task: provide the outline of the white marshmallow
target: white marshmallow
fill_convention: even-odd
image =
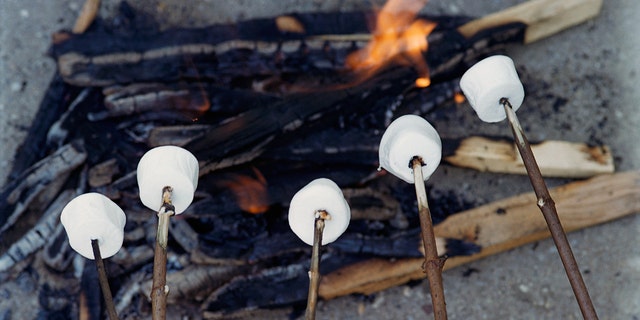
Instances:
[[[484,59],[473,66],[465,72],[460,81],[460,86],[470,104],[476,112],[480,119],[485,122],[498,122],[506,119],[506,114],[503,106],[499,101],[503,98],[507,98],[515,112],[521,105],[524,98],[524,89],[516,71],[514,64],[511,58],[501,55],[496,55]]]
[[[145,153],[138,163],[137,172],[137,178],[140,197],[143,204],[150,209],[155,211],[159,210],[162,204],[162,195],[164,187],[169,186],[173,188],[171,200],[175,208],[175,214],[180,214],[191,204],[198,183],[199,167],[198,162],[194,155],[182,148],[175,146],[160,146],[152,149]]]
[[[442,146],[440,138],[436,130],[424,118],[414,115],[405,115],[398,118],[391,123],[383,135],[379,148],[379,158],[380,166],[395,176],[409,183],[414,183],[413,170],[410,163],[415,156],[421,157],[425,165],[422,168],[423,177],[425,181],[429,178],[436,169],[440,163]]]
[[[91,243],[91,240],[97,240],[102,258],[107,258],[116,254],[123,244],[124,228],[126,221],[126,217],[122,209],[116,204],[104,195],[97,193],[86,193],[75,198],[66,205],[63,209],[60,218],[69,238],[69,244],[76,252],[89,259],[95,259]]]
[[[336,240],[347,228],[349,224],[351,215],[350,208],[339,186],[331,180],[325,178],[321,178],[312,181],[296,193],[291,201],[288,215],[289,225],[292,230],[301,240],[309,245],[313,245],[316,211],[324,210],[330,215],[330,219],[325,220],[325,225],[322,238],[322,245],[330,243]]]

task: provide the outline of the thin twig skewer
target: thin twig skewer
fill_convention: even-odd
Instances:
[[[310,281],[305,318],[307,320],[313,320],[315,319],[318,296],[318,292],[320,281],[320,276],[319,265],[321,257],[320,256],[320,252],[322,240],[322,236],[325,225],[325,220],[330,219],[330,215],[325,210],[317,210],[314,225],[314,236],[310,268],[309,275]]]
[[[508,99],[504,98],[499,101],[503,105],[515,139],[517,147],[520,153],[535,193],[537,197],[537,204],[541,211],[547,224],[553,240],[556,246],[564,267],[573,291],[578,303],[584,319],[598,319],[596,312],[567,238],[558,216],[555,204],[544,181],[528,141],[513,109]]]
[[[430,287],[432,302],[434,309],[434,318],[438,320],[443,320],[447,319],[446,303],[445,299],[442,275],[442,270],[445,262],[445,258],[439,258],[437,250],[435,233],[434,233],[430,210],[428,206],[427,198],[422,171],[423,162],[421,158],[416,156],[412,159],[411,164],[415,179],[414,183],[416,192],[421,229],[421,233],[425,254],[425,261],[423,267],[428,279]]]
[[[157,320],[166,319],[166,309],[168,290],[166,283],[167,263],[167,248],[168,238],[169,218],[174,214],[175,210],[172,204],[171,199],[172,188],[167,186],[162,191],[162,205],[158,212],[158,227],[156,239],[153,274],[153,281],[151,293],[152,307],[152,319]]]
[[[104,261],[103,261],[99,247],[98,240],[92,238],[91,243],[93,251],[100,285],[103,297],[105,301],[106,310],[110,320],[118,320],[118,318],[106,272]]]

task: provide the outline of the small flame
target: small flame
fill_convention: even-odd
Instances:
[[[366,79],[391,62],[407,65],[413,65],[420,74],[420,86],[429,86],[429,76],[428,67],[422,54],[428,50],[427,36],[432,32],[437,24],[423,20],[414,20],[417,14],[427,1],[405,0],[389,0],[377,15],[376,27],[373,33],[373,37],[366,47],[349,55],[346,61],[346,65]]]
[[[238,206],[245,211],[254,214],[261,214],[267,211],[269,207],[269,199],[267,189],[267,183],[265,177],[255,168],[252,169],[256,177],[252,177],[247,175],[235,175],[231,178],[222,182],[222,185],[230,189],[236,199]]]

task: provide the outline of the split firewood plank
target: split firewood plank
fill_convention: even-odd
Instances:
[[[585,143],[577,143],[565,141],[548,140],[532,145],[532,149],[544,177],[582,178],[591,177],[596,175],[614,172],[614,163],[612,154],[609,147],[605,145],[599,146],[590,146]],[[466,138],[459,142],[454,152],[450,155],[443,157],[444,161],[455,166],[470,168],[481,171],[520,174],[527,174],[522,159],[513,142],[505,140],[494,140],[483,137],[476,136]]]
[[[532,0],[506,9],[469,22],[458,28],[459,32],[466,37],[469,38],[475,35],[480,31],[507,24],[517,22],[521,22],[527,25],[525,33],[524,43],[527,44],[544,38],[581,23],[586,21],[598,15],[602,6],[603,0],[568,0],[564,1],[548,0]]]
[[[457,239],[474,243],[482,248],[474,255],[450,257],[443,268],[448,269],[551,236],[537,206],[535,194],[530,192],[495,202],[453,215],[434,227],[437,237]],[[599,176],[584,181],[574,182],[551,190],[551,194],[555,202],[564,228],[568,232],[608,222],[640,211],[640,170]],[[320,296],[326,299],[354,293],[370,294],[394,286],[400,285],[414,279],[423,279],[422,258],[393,260],[374,259],[351,265],[333,272],[323,277],[320,287]]]
[[[76,21],[72,30],[73,33],[79,34],[85,32],[89,27],[92,23],[97,15],[100,5],[100,0],[86,0]]]

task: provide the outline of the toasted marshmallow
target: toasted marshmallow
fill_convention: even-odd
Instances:
[[[383,135],[379,148],[379,159],[380,167],[408,183],[414,183],[413,169],[411,165],[412,160],[416,155],[423,160],[422,173],[425,181],[431,176],[438,166],[441,160],[442,144],[439,136],[436,130],[424,118],[414,115],[405,115],[398,118],[391,123]]]
[[[91,242],[93,240],[97,240],[100,251],[100,255],[104,258],[110,257],[117,253],[122,246],[124,233],[124,228],[126,221],[126,217],[122,209],[110,199],[99,193],[86,193],[75,198],[66,205],[63,209],[60,218],[69,238],[69,244],[76,252],[89,259],[95,259]]]
[[[480,119],[485,122],[498,122],[506,119],[506,114],[503,106],[500,102],[502,98],[507,98],[514,111],[520,107],[524,98],[524,89],[516,71],[514,64],[511,58],[501,55],[496,55],[484,59],[473,66],[465,72],[460,81],[460,86],[463,92]]]
[[[163,189],[168,186],[172,187],[172,194],[171,199],[172,203],[175,208],[175,214],[180,214],[191,204],[198,183],[199,167],[198,162],[194,155],[185,149],[175,146],[160,146],[152,149],[145,153],[138,163],[137,172],[137,178],[139,189],[140,198],[143,204],[150,209],[155,211],[159,210],[162,204],[162,199]]]
[[[322,237],[322,245],[330,243],[338,239],[340,235],[345,232],[349,224],[351,215],[350,208],[342,193],[341,189],[331,180],[324,178],[320,178],[311,182],[297,192],[291,200],[288,216],[289,224],[292,230],[301,240],[309,245],[313,245],[316,215],[318,211],[324,210],[329,214],[330,218],[325,221],[325,225]]]

